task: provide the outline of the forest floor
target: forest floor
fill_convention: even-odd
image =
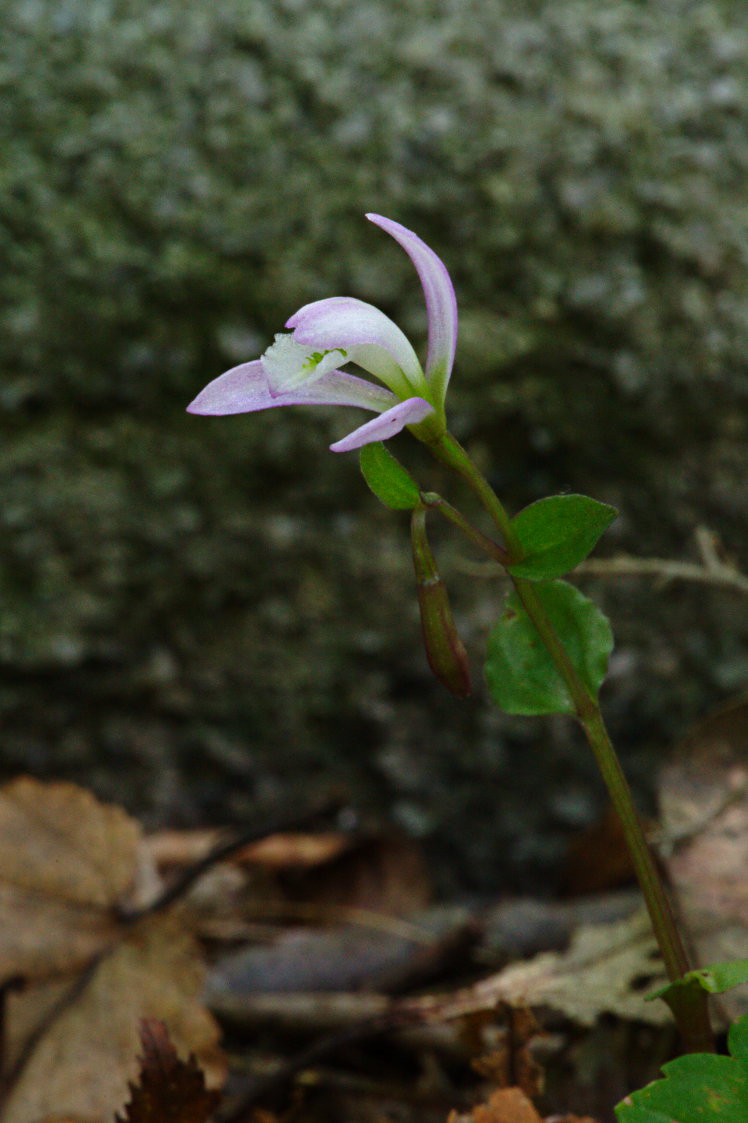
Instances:
[[[1,1123],[208,1123],[351,1123],[612,1123],[614,1106],[629,1092],[658,1077],[660,1065],[678,1053],[678,1043],[664,1003],[645,999],[663,980],[662,967],[613,817],[571,842],[564,896],[434,901],[429,867],[417,843],[393,831],[366,831],[346,806],[311,807],[237,830],[144,831],[129,814],[73,784],[21,777],[0,789],[0,846],[4,1033]],[[700,963],[734,958],[745,947],[748,786],[745,702],[738,700],[697,727],[661,779],[659,821],[648,825]],[[715,1013],[720,1026],[747,1007],[738,990]]]

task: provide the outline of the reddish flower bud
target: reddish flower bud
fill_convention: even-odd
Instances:
[[[429,665],[436,678],[455,696],[465,698],[471,693],[472,684],[467,654],[456,628],[452,614],[447,592],[436,565],[426,534],[426,507],[420,506],[413,510],[411,522],[411,538],[424,645]]]

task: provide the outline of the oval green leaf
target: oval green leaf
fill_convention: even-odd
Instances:
[[[381,441],[363,446],[360,452],[359,462],[362,473],[367,484],[378,499],[388,508],[398,510],[414,509],[420,501],[420,491],[416,482]]]
[[[662,1121],[682,1123],[744,1123],[748,1118],[748,1063],[740,1056],[720,1056],[709,1054],[689,1054],[663,1065],[664,1079],[655,1082],[629,1096],[615,1108],[618,1123],[658,1123]],[[731,1032],[729,1042],[732,1051],[735,1042],[744,1038],[744,1023],[748,1024],[748,1018],[741,1018]]]
[[[574,701],[516,593],[508,595],[503,613],[489,636],[485,675],[492,698],[507,713],[529,715],[575,712]],[[585,685],[596,696],[607,672],[608,661],[613,645],[612,631],[606,618],[591,600],[566,582],[554,581],[533,586],[534,592],[540,599],[548,617]]]
[[[572,494],[544,498],[526,507],[513,518],[512,524],[523,550],[523,558],[508,568],[513,575],[532,580],[548,580],[560,577],[571,570],[588,556],[605,530],[616,517],[616,508],[582,495]]]

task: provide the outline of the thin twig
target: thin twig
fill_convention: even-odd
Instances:
[[[308,809],[295,816],[289,816],[275,820],[266,820],[238,834],[219,842],[202,858],[190,865],[153,900],[144,906],[130,910],[122,908],[117,910],[117,919],[129,927],[147,917],[162,912],[184,896],[199,878],[216,864],[232,856],[247,846],[271,835],[308,828],[321,819],[330,817],[340,810],[340,800],[331,800]]]
[[[590,559],[580,564],[574,572],[580,576],[598,576],[606,578],[628,577],[652,577],[665,584],[679,580],[722,587],[748,596],[748,578],[732,566],[719,561],[707,565],[655,558],[640,558],[624,555],[608,559]]]
[[[686,562],[660,558],[643,558],[624,554],[605,559],[592,558],[582,562],[573,572],[573,576],[612,579],[627,577],[651,578],[664,585],[677,581],[716,586],[743,596],[748,596],[748,577],[730,562],[724,561],[720,555],[718,536],[706,527],[700,526],[695,529],[694,540],[701,562]],[[492,562],[465,561],[460,566],[461,570],[472,577],[493,578],[506,576],[502,567]]]

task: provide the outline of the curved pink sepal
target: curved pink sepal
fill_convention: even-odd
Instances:
[[[186,408],[189,413],[204,415],[229,415],[291,405],[342,405],[358,407],[380,413],[397,401],[396,396],[383,387],[338,370],[330,372],[313,382],[307,389],[301,388],[272,395],[260,360],[255,360],[232,368],[209,383]]]
[[[417,424],[434,411],[434,407],[423,398],[414,397],[398,403],[378,417],[362,425],[342,439],[330,446],[330,451],[343,452],[359,448],[367,444],[384,441],[395,435],[408,425]]]
[[[458,326],[458,315],[456,297],[448,271],[439,256],[418,236],[400,223],[379,215],[369,213],[366,217],[393,237],[410,257],[418,273],[423,288],[427,310],[428,326],[428,344],[426,370],[427,378],[437,384],[439,396],[442,400],[451,374],[455,354]]]

